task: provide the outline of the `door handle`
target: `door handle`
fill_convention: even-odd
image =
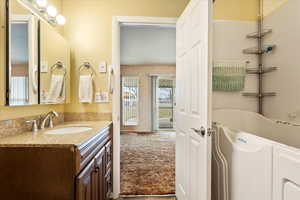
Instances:
[[[203,137],[204,137],[206,133],[206,129],[202,126],[200,129],[194,128],[192,128],[193,131],[199,135]]]

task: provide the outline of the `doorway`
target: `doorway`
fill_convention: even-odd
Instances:
[[[176,134],[173,128],[173,102],[175,74],[176,70],[175,65],[121,65],[121,144],[120,142],[121,150],[121,195],[167,195],[175,193],[175,144]],[[152,126],[154,120],[158,122],[154,130]]]
[[[176,25],[176,76],[177,84],[176,127],[176,197],[179,199],[211,199],[211,137],[212,133],[211,128],[211,110],[212,60],[211,53],[212,42],[211,38],[212,32],[212,1],[208,0],[194,0],[189,3],[179,19],[173,18],[133,17],[113,17],[113,47],[112,58],[114,69],[114,92],[113,96],[114,150],[114,197],[117,198],[120,193],[120,106],[120,60],[120,51],[121,47],[120,38],[120,26],[125,23],[129,24],[172,25]]]
[[[122,153],[123,147],[137,150],[138,146],[142,147],[138,153],[144,154],[139,161],[145,166],[145,161],[143,164],[143,159],[148,161],[152,158],[146,156],[152,153],[157,157],[153,157],[155,161],[159,161],[159,157],[163,163],[163,158],[172,154],[161,151],[157,147],[158,152],[152,152],[154,146],[157,145],[162,148],[167,146],[173,153],[174,170],[162,170],[163,172],[172,173],[173,180],[166,182],[173,182],[171,192],[160,192],[159,194],[164,194],[175,193],[175,132],[171,135],[166,132],[159,135],[148,135],[154,132],[152,122],[153,112],[152,93],[153,89],[151,80],[154,74],[160,78],[164,78],[168,82],[172,83],[171,87],[167,90],[166,86],[156,88],[157,91],[162,90],[161,101],[157,101],[159,105],[157,114],[161,108],[166,110],[160,111],[165,113],[165,118],[167,118],[169,123],[164,123],[164,130],[173,130],[174,98],[174,84],[176,72],[175,65],[175,36],[174,39],[174,62],[170,64],[155,62],[157,63],[144,63],[132,65],[125,65],[119,60],[121,64],[119,70],[114,70],[115,77],[116,81],[120,81],[118,85],[114,89],[114,97],[118,91],[119,101],[119,108],[118,112],[120,118],[119,122],[120,126],[117,132],[123,129],[125,124],[129,130],[124,138],[122,135],[114,136],[118,141],[115,140],[115,144],[119,142],[120,146],[113,152],[118,152],[119,162],[115,160],[115,165],[119,165],[118,169],[114,165],[116,171],[114,179],[115,186],[119,190],[121,194],[133,194],[124,192],[124,186],[116,185],[124,180],[120,173],[120,169],[123,170],[124,164],[127,165],[127,172],[132,175],[140,178],[130,186],[142,186],[143,180],[148,186],[143,188],[144,192],[134,194],[149,195],[158,194],[149,189],[154,185],[149,187],[149,182],[151,182],[151,177],[165,177],[165,175],[153,174],[145,172],[144,169],[138,169],[128,166],[129,159],[121,159],[130,153],[130,158],[138,158],[129,152]],[[144,18],[145,22],[137,24],[133,22],[134,26],[140,25],[145,27],[154,26],[162,28],[165,24],[169,28],[171,25],[175,33],[176,19],[170,18]],[[120,33],[123,25],[132,25],[127,17],[124,17],[125,22],[120,23],[120,17],[115,25],[119,28]],[[149,164],[151,169],[156,168],[158,172],[160,167],[164,164],[158,162]],[[149,90],[149,105],[142,98],[146,96],[142,93]],[[151,70],[141,75],[137,69],[143,67]],[[159,68],[164,68],[173,68],[171,74]],[[127,68],[129,72],[135,72],[136,74],[127,74],[121,71]],[[156,188],[160,189],[161,181],[155,181],[151,183],[156,182]],[[136,126],[140,126],[139,131],[132,131]],[[148,120],[145,120],[144,112],[149,115]],[[122,41],[117,42],[121,50]],[[145,125],[145,121],[149,121],[143,129],[140,125]],[[132,182],[135,178],[126,178]],[[148,86],[144,85],[143,81],[148,83]],[[136,135],[142,132],[147,134]],[[158,141],[164,142],[161,146]],[[169,141],[172,145],[166,145]],[[115,109],[117,104],[113,103]],[[119,59],[123,56],[119,54]],[[130,84],[126,83],[130,80]],[[159,114],[157,119],[159,122]],[[170,166],[165,164],[167,168]]]

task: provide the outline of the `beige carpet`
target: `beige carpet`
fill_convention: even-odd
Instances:
[[[176,200],[176,198],[174,197],[136,197],[134,198],[122,198],[117,200]]]
[[[126,195],[130,195],[173,194],[175,193],[175,138],[176,134],[172,132],[162,132],[158,133],[145,134],[127,133],[121,135],[121,194]]]
[[[135,198],[122,198],[118,200],[176,200],[176,198],[174,197],[137,197]]]

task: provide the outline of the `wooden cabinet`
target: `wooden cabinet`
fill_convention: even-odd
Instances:
[[[106,161],[105,166],[106,170],[105,171],[105,188],[106,200],[109,199],[110,199],[111,194],[113,190],[113,175],[112,171],[113,161],[113,149],[112,140],[110,140],[106,145],[105,147],[106,151],[106,155],[105,157]]]
[[[112,169],[109,169],[106,174],[105,177],[105,191],[106,199],[109,199],[111,195],[112,191],[112,185],[113,187],[112,182]]]
[[[91,136],[91,138],[79,145],[59,145],[37,146],[27,146],[21,147],[9,146],[0,148],[0,166],[1,164],[0,177],[0,189],[1,199],[12,200],[52,200],[56,199],[63,200],[108,200],[111,195],[112,189],[112,126],[110,125]]]
[[[96,174],[94,166],[94,162],[92,160],[92,162],[88,164],[88,165],[81,173],[76,179],[76,200],[94,200],[96,199],[96,195],[94,187],[95,187],[96,181]]]
[[[81,173],[77,176],[76,187],[76,200],[106,200],[110,199],[112,191],[112,141],[110,138],[105,145],[101,145],[100,149],[87,166],[81,170]]]
[[[113,152],[112,147],[112,141],[110,141],[105,145],[106,155],[106,169],[108,172],[111,167],[112,165],[112,155],[113,157],[112,152]]]
[[[104,200],[106,199],[105,184],[105,174],[106,170],[105,155],[105,148],[104,148],[96,155],[95,159],[96,175],[95,191],[96,195],[96,196],[95,200]]]

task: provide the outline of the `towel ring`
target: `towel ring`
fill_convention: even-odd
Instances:
[[[51,65],[51,73],[52,73],[57,69],[63,69],[64,71],[64,76],[65,76],[67,72],[66,69],[61,61],[56,62],[52,67]]]
[[[96,75],[96,72],[92,66],[89,62],[85,62],[80,66],[79,70],[79,74],[82,70],[86,69],[91,71],[90,72],[92,76]]]

